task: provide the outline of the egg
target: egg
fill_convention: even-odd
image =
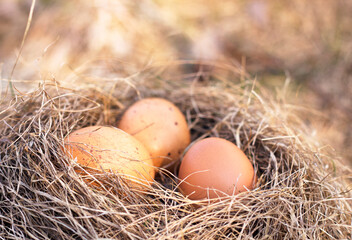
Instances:
[[[147,98],[136,102],[125,111],[118,125],[118,127],[136,138],[144,144],[152,156],[154,165],[157,167],[171,165],[170,163],[179,159],[184,150],[190,143],[190,132],[185,117],[178,107],[169,101],[161,98]]]
[[[236,145],[229,141],[221,138],[211,137],[199,141],[193,144],[189,149],[183,158],[180,166],[178,175],[180,183],[179,187],[181,192],[190,199],[194,200],[211,199],[233,195],[250,190],[254,187],[255,179],[256,178],[252,164],[243,152]]]
[[[80,129],[73,132],[66,137],[64,141],[64,151],[71,159],[77,159],[77,163],[85,167],[92,168],[94,173],[102,173],[102,171],[111,171],[121,176],[132,187],[150,186],[153,181],[154,175],[154,169],[151,157],[147,149],[136,138],[121,130],[113,127],[97,126],[93,126]],[[82,174],[82,170],[77,172]],[[95,175],[99,179],[99,174]]]

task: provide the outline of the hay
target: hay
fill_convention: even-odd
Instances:
[[[351,187],[351,170],[345,168],[308,136],[310,131],[296,115],[297,108],[273,98],[238,69],[220,64],[203,66],[203,70],[194,72],[198,65],[194,64],[173,65],[164,67],[150,68],[124,80],[96,81],[93,88],[81,89],[66,89],[56,82],[43,84],[36,91],[1,103],[0,207],[0,239],[96,239],[100,238],[119,239],[223,239],[227,238],[252,239],[351,239],[352,200]],[[64,137],[74,129],[95,124],[114,125],[125,108],[140,97],[157,96],[170,99],[184,112],[191,128],[192,140],[209,136],[220,136],[233,142],[243,149],[252,162],[259,177],[256,189],[216,203],[195,208],[194,203],[181,195],[177,190],[176,172],[161,171],[153,187],[146,195],[140,192],[131,192],[118,176],[109,174],[109,182],[102,186],[104,190],[88,187],[75,171],[79,166],[64,155],[61,149]],[[122,196],[114,193],[125,191]]]

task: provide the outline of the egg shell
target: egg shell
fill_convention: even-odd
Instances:
[[[182,161],[179,170],[180,190],[184,195],[193,200],[212,199],[233,195],[249,190],[253,188],[255,181],[255,175],[253,167],[249,160],[243,152],[236,145],[229,141],[221,138],[212,137],[198,141],[189,148]]]
[[[117,128],[100,126],[91,126],[74,131],[64,140],[65,153],[73,159],[77,158],[77,163],[85,167],[96,170],[90,172],[102,173],[102,171],[112,171],[125,179],[131,187],[150,186],[153,181],[155,173],[152,160],[150,155],[146,148],[136,139],[127,133]],[[97,178],[104,176],[101,174],[96,174]],[[77,172],[81,174],[82,170]]]
[[[165,166],[169,164],[173,161],[178,160],[186,147],[190,144],[190,132],[184,115],[174,104],[167,100],[160,98],[147,98],[136,102],[125,111],[118,125],[118,127],[132,135],[144,144],[152,156],[155,167]]]

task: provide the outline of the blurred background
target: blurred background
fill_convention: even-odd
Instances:
[[[65,81],[73,75],[84,76],[81,81],[89,82],[95,79],[115,77],[121,63],[132,74],[153,64],[172,62],[176,60],[196,60],[225,62],[243,67],[264,86],[277,93],[286,88],[286,102],[301,106],[307,109],[308,115],[302,110],[302,116],[315,134],[327,148],[331,148],[347,162],[352,163],[352,96],[352,0],[319,0],[311,1],[289,0],[228,0],[220,1],[210,0],[176,1],[146,0],[142,1],[132,0],[40,0],[36,1],[30,28],[22,51],[20,48],[32,2],[31,0],[0,0],[0,64],[1,88],[5,93],[10,77],[17,90],[26,91],[44,81]],[[21,50],[16,69],[12,72],[15,61]]]

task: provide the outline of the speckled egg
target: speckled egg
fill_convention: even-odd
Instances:
[[[178,107],[169,101],[161,98],[146,98],[135,103],[126,110],[121,119],[118,125],[119,128],[125,131],[133,136],[146,146],[152,157],[155,166],[157,167],[170,165],[171,162],[178,160],[181,155],[190,142],[190,134],[185,117]]]
[[[130,185],[134,187],[147,186],[153,182],[154,174],[153,162],[149,153],[142,143],[124,131],[113,127],[95,126],[91,126],[74,131],[66,137],[64,142],[65,152],[71,159],[77,159],[77,163],[83,166],[97,170],[98,172],[102,170],[107,171],[112,171],[127,180]]]

